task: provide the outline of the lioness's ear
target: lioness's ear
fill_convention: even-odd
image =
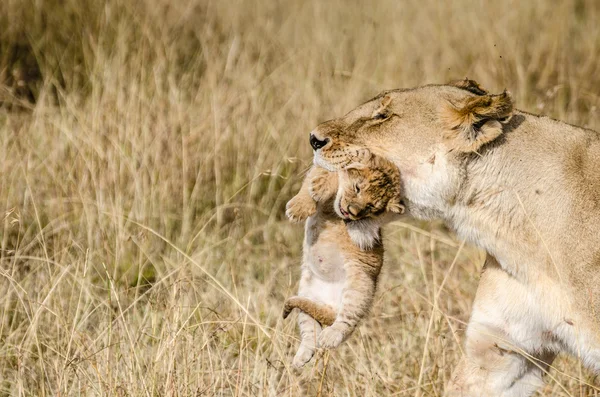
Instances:
[[[390,104],[392,100],[392,98],[388,93],[381,98],[378,108],[373,112],[374,113],[370,116],[373,118],[377,118],[382,115],[385,119],[386,112],[387,114],[387,109]]]
[[[449,85],[457,87],[468,91],[474,94],[479,95],[487,95],[488,91],[485,89],[478,83],[476,81],[466,78],[463,80],[456,80],[449,83]]]
[[[443,110],[442,116],[447,127],[445,137],[451,149],[463,152],[472,152],[476,151],[485,144],[497,138],[502,132],[502,123],[507,121],[513,112],[513,101],[509,92],[505,91],[501,94],[497,95],[487,95],[472,97],[468,98],[465,102],[457,106],[450,104]]]

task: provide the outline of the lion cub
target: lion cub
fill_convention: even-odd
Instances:
[[[380,236],[380,226],[392,220],[391,214],[401,214],[405,210],[400,201],[400,176],[396,165],[382,158],[373,157],[366,166],[352,166],[338,172],[330,172],[314,166],[305,179],[299,193],[288,202],[286,214],[292,221],[302,221],[306,219],[303,252],[302,272],[298,295],[286,300],[283,315],[285,319],[294,308],[301,310],[298,319],[302,342],[293,360],[293,366],[301,367],[311,359],[317,347],[334,348],[344,341],[367,314],[371,306],[383,260],[383,248]]]

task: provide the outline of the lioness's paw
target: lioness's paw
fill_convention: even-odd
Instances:
[[[332,349],[336,348],[343,342],[345,335],[343,330],[334,325],[323,330],[320,334],[318,338],[318,343],[319,347],[327,349]]]
[[[301,345],[298,350],[292,362],[292,365],[296,368],[300,368],[310,361],[314,354],[315,350],[310,348],[303,345]]]
[[[326,198],[332,195],[332,190],[331,179],[328,174],[319,174],[311,179],[309,187],[309,193],[312,198],[317,202],[321,202]]]
[[[309,199],[297,196],[288,201],[286,208],[286,215],[291,221],[296,222],[301,222],[305,220],[310,216],[316,213],[317,208],[315,202]]]

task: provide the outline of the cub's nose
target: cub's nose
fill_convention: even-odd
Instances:
[[[315,150],[317,150],[325,146],[329,141],[328,137],[323,140],[319,140],[314,134],[310,134],[310,139],[309,137],[311,147]]]
[[[348,207],[348,212],[354,216],[356,217],[359,216],[360,212],[360,208],[357,206],[353,204],[350,204]]]

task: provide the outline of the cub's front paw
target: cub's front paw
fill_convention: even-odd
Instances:
[[[332,186],[331,177],[328,173],[320,173],[312,178],[310,182],[309,189],[309,194],[316,202],[320,202],[329,197],[333,195],[333,191],[336,186]]]
[[[286,216],[293,222],[301,222],[305,220],[310,216],[316,213],[317,208],[315,202],[308,198],[296,196],[289,201],[286,206]]]
[[[319,347],[327,349],[333,349],[338,347],[343,341],[345,337],[345,333],[344,330],[334,324],[334,325],[325,329],[321,332],[318,338],[318,343]]]

